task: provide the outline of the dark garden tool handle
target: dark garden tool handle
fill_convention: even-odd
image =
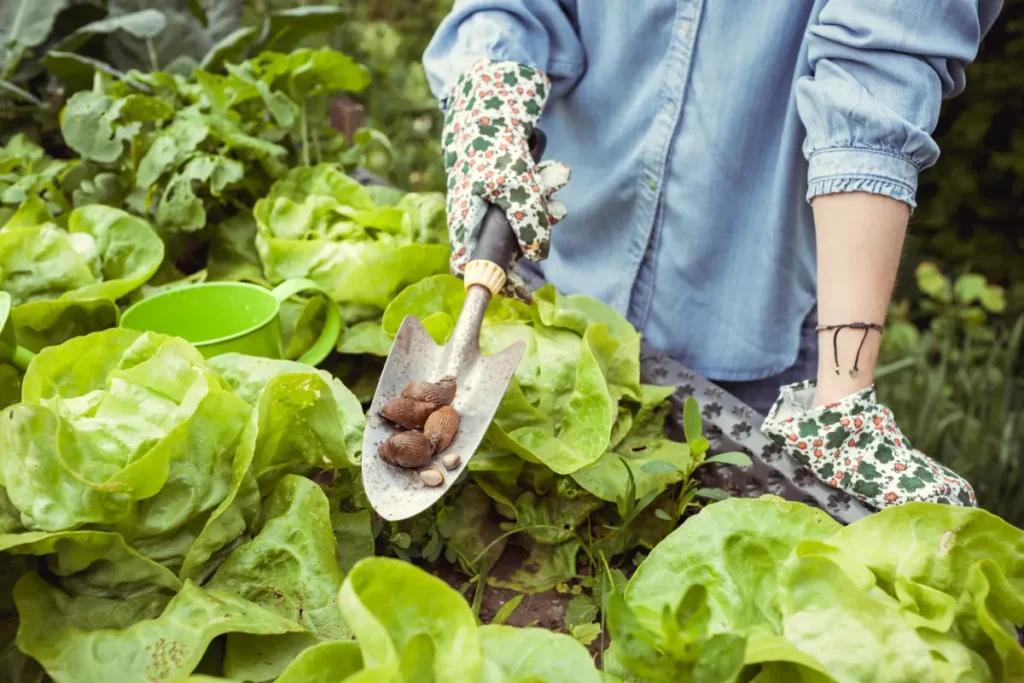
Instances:
[[[473,260],[487,260],[496,264],[507,273],[518,245],[516,236],[503,210],[495,204],[491,204],[488,208],[482,223],[478,244],[472,256]],[[546,137],[540,129],[535,128],[530,138],[530,152],[535,162],[539,162],[543,155],[546,145]]]

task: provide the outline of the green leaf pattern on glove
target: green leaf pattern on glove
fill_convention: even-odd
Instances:
[[[878,401],[872,386],[825,406],[812,407],[816,384],[812,380],[782,387],[779,397],[762,426],[762,431],[799,462],[807,466],[821,479],[830,485],[844,490],[864,502],[879,509],[912,501],[926,501],[971,507],[977,507],[975,492],[966,480],[913,447],[897,425],[891,411]]]
[[[549,80],[540,70],[514,62],[495,62],[485,59],[478,62],[460,77],[452,93],[443,136],[444,159],[448,178],[447,210],[450,242],[452,246],[451,264],[453,272],[462,272],[472,253],[478,231],[489,203],[496,204],[504,210],[517,236],[521,251],[529,260],[540,261],[548,256],[552,226],[566,214],[563,206],[549,197],[569,181],[569,169],[563,163],[548,161],[536,165],[529,153],[529,138],[541,113],[549,91]]]

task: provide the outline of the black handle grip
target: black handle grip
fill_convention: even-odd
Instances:
[[[483,220],[478,243],[471,258],[487,260],[496,263],[507,273],[515,251],[518,247],[517,238],[503,210],[495,204],[491,204],[488,208]],[[530,153],[535,162],[539,162],[543,155],[546,145],[546,137],[540,129],[535,128],[530,138]]]

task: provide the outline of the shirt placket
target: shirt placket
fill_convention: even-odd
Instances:
[[[642,158],[637,190],[639,198],[635,218],[631,228],[632,238],[629,244],[627,262],[632,269],[631,287],[620,294],[614,304],[617,309],[625,311],[630,322],[642,330],[646,321],[654,294],[655,266],[658,237],[664,213],[658,210],[667,180],[669,155],[684,103],[703,0],[681,0],[676,4],[675,27],[665,60],[664,76],[659,91],[659,110],[655,115]]]

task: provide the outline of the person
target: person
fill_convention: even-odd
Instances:
[[[1000,0],[828,0],[740,2],[713,0],[457,0],[424,52],[423,65],[446,117],[442,141],[448,178],[448,217],[453,270],[460,273],[471,258],[483,213],[491,202],[504,208],[524,254],[559,290],[596,296],[624,314],[650,344],[702,374],[768,417],[761,429],[823,479],[877,508],[913,500],[976,505],[969,483],[913,448],[872,389],[880,339],[921,171],[934,164],[940,153],[932,137],[942,101],[965,89],[964,71],[1002,7]],[[537,122],[546,134],[548,161],[534,163],[527,141]]]

